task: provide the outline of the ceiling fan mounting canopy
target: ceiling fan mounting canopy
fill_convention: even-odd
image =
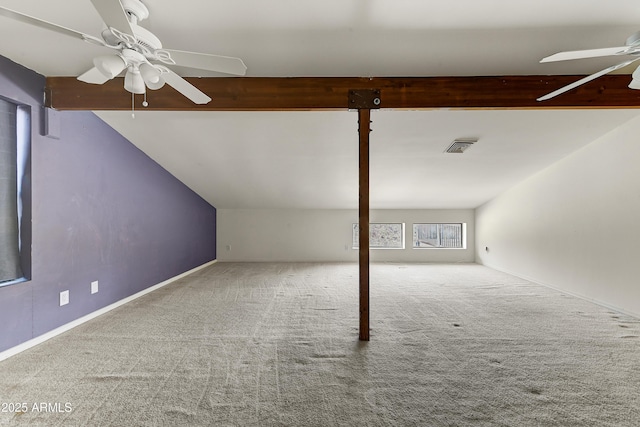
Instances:
[[[139,0],[120,0],[123,8],[127,14],[136,18],[137,21],[141,21],[147,19],[149,16],[149,11],[147,7]]]
[[[626,46],[631,46],[640,45],[640,31],[637,31],[629,37],[627,39],[625,43]]]
[[[240,58],[162,48],[161,42],[153,33],[137,24],[150,16],[149,10],[141,0],[90,0],[106,25],[99,38],[11,10],[0,6],[0,15],[9,18],[117,51],[111,55],[105,55],[94,58],[94,67],[78,77],[81,81],[93,84],[102,84],[125,72],[125,90],[135,94],[145,93],[147,89],[156,90],[168,84],[195,103],[204,104],[210,102],[211,98],[171,70],[165,65],[180,65],[185,67],[237,75],[245,75],[246,67]]]

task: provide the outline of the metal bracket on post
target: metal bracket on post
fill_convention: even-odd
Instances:
[[[381,109],[381,93],[380,89],[353,89],[349,90],[348,109]]]

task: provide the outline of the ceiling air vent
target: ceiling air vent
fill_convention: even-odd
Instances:
[[[460,154],[462,153],[476,142],[478,141],[478,138],[461,138],[453,141],[453,142],[446,150],[447,153],[456,153]]]

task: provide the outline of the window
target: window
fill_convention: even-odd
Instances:
[[[30,129],[28,112],[22,107],[0,98],[0,286],[11,283],[24,277],[21,249],[20,231],[22,214],[21,185],[25,170],[28,142]]]
[[[405,249],[404,232],[404,223],[370,223],[370,249]],[[359,249],[359,224],[354,222],[352,229],[353,249]]]
[[[413,224],[413,248],[456,248],[460,249],[465,247],[464,236],[464,224],[458,223],[424,223],[422,224]]]

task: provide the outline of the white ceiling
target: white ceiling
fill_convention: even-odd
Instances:
[[[588,74],[620,62],[614,57],[539,65],[539,59],[558,51],[623,45],[627,36],[640,29],[640,3],[634,0],[614,0],[606,2],[558,1],[459,0],[455,2],[423,0],[219,0],[145,0],[152,17],[141,23],[163,41],[164,47],[242,57],[248,68],[247,76],[454,76],[538,74]],[[139,111],[134,119],[126,112],[98,112],[99,116],[218,208],[355,208],[357,204],[357,115],[352,112],[247,112],[167,113]],[[373,208],[474,208],[518,182],[638,115],[636,111],[611,110],[593,111],[373,111],[371,201]],[[76,76],[92,66],[90,59],[105,52],[102,48],[0,17],[0,54],[47,76]],[[0,0],[2,6],[97,36],[103,26],[89,0]],[[455,137],[480,137],[480,141],[463,155],[445,155],[441,153]],[[212,73],[177,68],[183,76],[216,76]]]
[[[133,120],[129,112],[100,112],[99,116],[133,141],[140,148],[215,206],[223,208],[358,208],[358,151],[357,112],[160,112],[138,112]],[[640,113],[631,110],[531,111],[381,111],[372,111],[371,156],[371,207],[376,208],[469,208],[478,206],[520,181]],[[443,154],[455,137],[479,137],[479,141],[463,154]]]

